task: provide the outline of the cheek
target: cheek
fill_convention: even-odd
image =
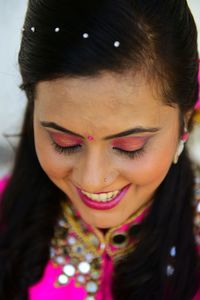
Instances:
[[[166,175],[172,163],[173,158],[176,150],[176,141],[172,144],[162,144],[149,151],[147,149],[143,156],[137,159],[137,158],[129,163],[127,163],[124,169],[124,176],[131,182],[137,185],[145,185],[152,184],[156,186],[162,182]]]

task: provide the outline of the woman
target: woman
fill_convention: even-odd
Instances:
[[[172,299],[179,300],[200,299],[199,285],[198,220],[199,179],[184,147],[193,125],[194,109],[198,96],[198,60],[196,27],[186,1],[162,0],[148,1],[114,0],[100,1],[40,0],[29,2],[24,26],[19,59],[19,63],[23,81],[21,87],[26,93],[28,100],[20,141],[12,174],[3,183],[1,201],[0,271],[0,299],[29,299],[33,300],[48,299],[88,299],[135,299]]]

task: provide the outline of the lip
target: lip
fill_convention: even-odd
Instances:
[[[84,203],[86,205],[91,208],[98,210],[106,210],[111,209],[118,205],[119,202],[123,199],[129,188],[131,184],[128,185],[121,189],[120,193],[115,197],[114,197],[112,201],[106,202],[98,202],[94,200],[92,200],[86,196],[86,195],[82,193],[80,189],[76,187],[76,188],[81,199]]]

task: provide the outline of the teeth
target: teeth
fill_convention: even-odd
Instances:
[[[111,192],[107,193],[97,194],[93,194],[82,191],[80,191],[84,194],[89,198],[96,201],[101,202],[106,202],[112,200],[120,191]]]

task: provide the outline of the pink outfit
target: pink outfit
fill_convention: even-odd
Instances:
[[[200,85],[199,87],[199,96],[195,106],[196,109],[200,109]],[[199,85],[200,83],[200,60],[199,62],[199,71],[198,75]]]
[[[60,241],[69,247],[69,254],[63,258],[62,253],[56,247],[55,240],[51,249],[51,257],[45,269],[42,279],[36,284],[29,289],[29,300],[67,300],[113,300],[110,289],[112,276],[113,263],[119,259],[123,259],[123,255],[129,252],[134,246],[134,240],[129,238],[126,234],[129,228],[135,229],[148,212],[149,205],[144,208],[129,218],[125,223],[108,230],[105,234],[102,231],[87,224],[82,220],[78,211],[68,205],[66,208],[66,215],[67,223],[63,219],[59,220],[59,229],[67,229],[67,235]],[[0,181],[0,192],[2,192],[8,180],[8,177]],[[200,300],[200,290],[199,290],[193,300]],[[200,201],[199,194],[197,194],[197,200]],[[67,279],[67,283],[62,281]],[[197,188],[199,189],[200,181]],[[93,265],[94,260],[95,264]]]
[[[87,292],[86,287],[88,282],[95,282],[92,278],[92,274],[87,274],[86,282],[82,284],[77,280],[80,273],[70,278],[68,284],[63,286],[55,287],[59,275],[62,274],[62,266],[51,262],[50,260],[47,266],[43,278],[40,282],[30,289],[30,300],[43,300],[48,292],[48,300],[56,300],[54,299],[64,300],[67,294],[68,299],[74,299],[79,300],[88,299],[103,300],[101,299],[111,300],[113,299],[110,290],[113,265],[113,261],[121,256],[121,246],[117,245],[112,242],[113,237],[118,236],[127,232],[130,227],[140,222],[145,215],[147,209],[140,213],[135,217],[131,218],[124,224],[108,231],[104,236],[101,231],[85,223],[80,219],[80,215],[69,207],[68,220],[72,229],[68,232],[69,238],[79,238],[80,230],[84,231],[83,228],[86,228],[87,232],[85,233],[85,237],[81,236],[80,242],[85,244],[86,250],[85,255],[92,252],[93,253],[100,257],[101,265],[99,271],[98,290],[95,294]],[[94,238],[95,246],[93,245],[94,251],[88,249],[92,246],[90,241],[87,245],[87,238],[89,234]],[[127,239],[125,248],[127,253],[133,241]],[[69,265],[71,261],[69,257],[63,262],[63,266],[67,264]],[[79,227],[75,229],[74,223]],[[70,213],[74,213],[74,215],[70,217]],[[125,253],[124,248],[122,253]],[[78,222],[76,219],[77,216]]]

